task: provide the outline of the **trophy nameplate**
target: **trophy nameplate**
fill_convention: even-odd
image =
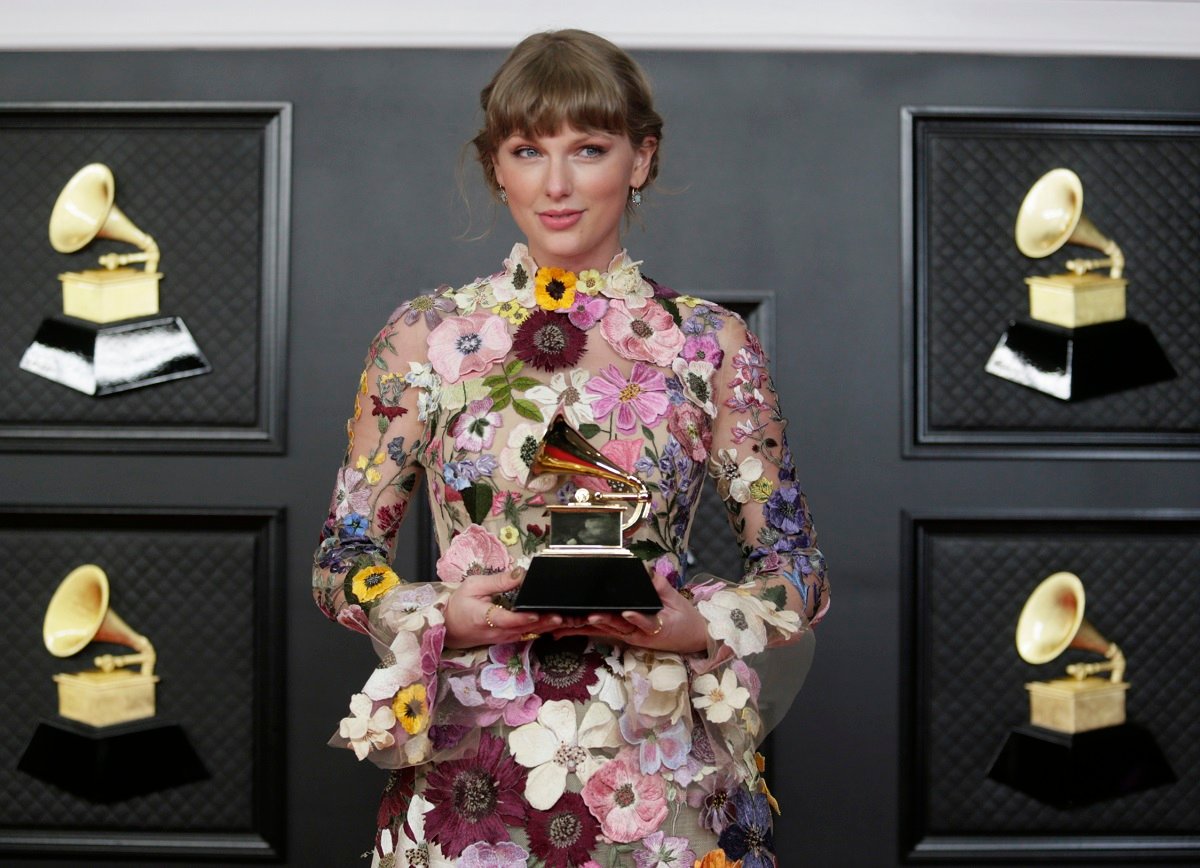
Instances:
[[[559,413],[552,421],[532,463],[531,474],[556,473],[587,476],[607,481],[613,490],[595,493],[583,487],[577,490],[573,504],[547,506],[550,523],[548,547],[534,555],[512,606],[517,611],[581,614],[595,612],[656,612],[663,607],[644,563],[623,544],[643,521],[650,504],[649,489],[635,476],[624,471],[588,443]],[[624,503],[633,504],[632,514],[626,518]]]

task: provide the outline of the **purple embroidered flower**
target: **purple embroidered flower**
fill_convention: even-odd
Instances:
[[[710,334],[690,335],[685,341],[681,354],[686,361],[706,361],[710,363],[716,368],[720,366],[724,353],[715,337]]]
[[[511,700],[534,693],[534,682],[529,663],[530,642],[494,645],[489,648],[489,657],[492,662],[480,671],[480,686],[497,698]]]
[[[506,841],[494,845],[486,842],[478,842],[464,849],[456,864],[458,868],[526,868],[529,853],[511,841]]]
[[[701,782],[697,788],[688,789],[687,800],[690,806],[699,810],[699,824],[719,835],[736,819],[736,809],[732,794],[741,788],[736,778],[727,772],[722,772],[710,776]]]
[[[750,794],[741,786],[734,791],[732,798],[736,812],[736,820],[720,834],[719,845],[731,859],[741,859],[743,868],[775,868],[776,862],[774,857],[773,834],[769,807],[765,797],[762,793]]]
[[[471,402],[456,418],[450,432],[455,438],[455,445],[458,449],[470,452],[479,452],[492,446],[495,438],[495,429],[503,425],[500,413],[492,411],[493,401],[491,397],[485,397]]]
[[[678,769],[686,762],[691,740],[690,731],[682,720],[664,729],[656,721],[649,726],[644,726],[634,720],[634,715],[626,714],[620,718],[619,725],[622,736],[628,744],[637,747],[639,768],[645,774],[656,774],[661,768]]]
[[[411,326],[423,317],[426,325],[429,329],[435,328],[440,322],[442,317],[455,311],[456,307],[454,300],[447,296],[443,296],[438,292],[419,296],[401,305],[392,315],[392,320],[402,315],[405,324]]]
[[[634,851],[633,855],[637,868],[683,868],[694,865],[696,856],[687,838],[677,837],[667,837],[661,829],[642,839],[643,850]]]
[[[602,296],[592,296],[582,293],[577,293],[573,304],[567,314],[569,321],[577,327],[585,331],[590,329],[602,319],[608,308],[608,299]]]
[[[405,439],[403,436],[398,436],[390,441],[387,445],[387,451],[390,458],[398,465],[403,465],[407,459],[407,453],[404,447]]]
[[[764,506],[764,514],[769,524],[785,534],[798,534],[804,526],[806,518],[804,504],[800,489],[794,486],[776,489]]]

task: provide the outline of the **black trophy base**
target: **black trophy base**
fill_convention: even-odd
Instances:
[[[39,723],[17,767],[21,771],[94,803],[111,803],[206,779],[209,774],[181,726],[152,719],[96,728],[61,717]]]
[[[101,324],[66,316],[46,318],[19,363],[22,369],[89,395],[100,396],[177,379],[210,373],[211,366],[180,317],[164,316]]]
[[[1177,779],[1150,732],[1132,723],[1073,734],[1062,733],[1030,725],[1016,727],[1010,733],[988,773],[990,778],[1020,791],[1046,804],[1060,808],[1073,808],[1120,797],[1161,785],[1174,783]]]
[[[633,611],[649,613],[658,612],[662,607],[662,603],[643,562],[631,554],[598,555],[556,554],[543,552],[533,557],[514,602],[513,609],[519,611],[569,614]]]
[[[987,362],[986,372],[1066,401],[1077,401],[1176,378],[1176,372],[1147,325],[1135,320],[1128,319],[1070,329],[1043,322],[1026,319],[1010,323]]]

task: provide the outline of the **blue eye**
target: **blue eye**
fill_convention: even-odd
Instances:
[[[538,153],[533,147],[527,146],[519,146],[513,150],[514,157],[523,158],[529,158],[536,157]]]
[[[581,150],[582,155],[586,157],[598,157],[603,155],[607,152],[604,147],[597,145],[585,145]]]

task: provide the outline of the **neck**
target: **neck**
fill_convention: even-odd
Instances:
[[[602,272],[606,271],[613,259],[622,249],[618,241],[611,249],[603,248],[606,252],[575,256],[562,257],[528,244],[529,254],[539,267],[554,267],[577,273],[592,269]]]

